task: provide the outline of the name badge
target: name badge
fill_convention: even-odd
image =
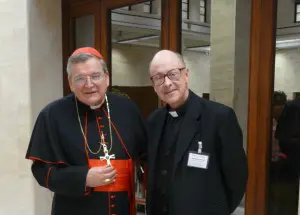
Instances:
[[[192,167],[204,169],[206,169],[208,168],[209,158],[210,157],[209,154],[204,153],[190,152],[189,151],[187,166]]]

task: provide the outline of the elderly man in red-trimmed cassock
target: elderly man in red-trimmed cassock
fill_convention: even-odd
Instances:
[[[106,92],[109,85],[109,74],[102,56],[96,49],[85,47],[76,50],[69,58],[67,68],[69,84],[72,94],[52,102],[42,109],[37,118],[33,131],[26,156],[27,159],[33,160],[32,171],[35,178],[40,185],[54,192],[52,215],[100,215],[135,215],[134,186],[134,169],[133,160],[141,156],[146,150],[146,131],[143,119],[136,105],[126,98]]]

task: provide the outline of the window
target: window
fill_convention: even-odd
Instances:
[[[295,22],[300,22],[300,1],[296,1],[295,6]]]
[[[189,1],[187,0],[182,0],[182,19],[189,19]]]
[[[206,22],[206,1],[204,0],[200,0],[200,22],[204,22],[202,23]]]

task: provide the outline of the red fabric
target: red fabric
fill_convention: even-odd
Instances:
[[[72,56],[82,53],[87,53],[95,56],[101,58],[99,59],[103,59],[103,57],[96,49],[89,47],[83,47],[81,48],[80,48],[74,51],[72,55],[70,56]]]
[[[133,162],[131,159],[125,160],[116,160],[112,159],[111,162],[112,166],[116,169],[117,173],[116,181],[114,183],[103,186],[93,188],[95,192],[118,192],[125,191],[128,193],[129,201],[130,201],[131,215],[136,215],[135,204],[134,182],[134,167]],[[106,160],[93,159],[89,159],[89,167],[105,166],[106,164]]]

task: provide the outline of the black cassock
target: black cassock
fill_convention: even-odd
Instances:
[[[134,178],[132,161],[142,156],[146,151],[146,134],[144,122],[136,105],[131,101],[122,97],[108,93],[108,97],[112,124],[112,136],[113,142],[110,154],[115,154],[115,159],[111,160],[113,166],[121,167],[117,171],[118,175],[115,184],[103,186],[98,188],[92,188],[86,187],[86,176],[90,167],[96,165],[105,165],[105,160],[100,161],[99,157],[104,155],[103,148],[97,155],[90,153],[86,144],[80,126],[77,114],[74,93],[63,98],[53,102],[46,106],[40,113],[35,124],[26,156],[27,159],[33,160],[32,171],[35,178],[40,185],[54,192],[52,208],[52,215],[115,215],[134,215]],[[107,108],[105,102],[99,109],[93,110],[88,106],[78,101],[78,108],[83,130],[87,137],[87,141],[90,148],[93,152],[97,152],[100,145],[100,134],[103,132],[109,150],[111,145],[108,119],[107,116]]]

